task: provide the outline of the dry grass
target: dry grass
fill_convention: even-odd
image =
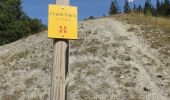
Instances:
[[[140,35],[147,39],[151,44],[150,47],[153,48],[158,49],[158,48],[160,49],[159,52],[164,55],[169,56],[170,54],[168,50],[169,50],[170,40],[170,19],[168,18],[158,17],[150,16],[146,16],[142,14],[126,14],[122,15],[115,15],[114,17],[119,20],[123,21],[127,23],[133,24],[140,25],[140,29],[143,30],[139,32],[138,30],[133,27],[131,27],[126,31],[135,31],[135,33],[140,33],[137,35]]]
[[[4,65],[8,66],[9,64],[10,63],[14,61],[18,60],[24,57],[27,57],[25,56],[29,53],[28,52],[27,50],[23,50],[21,51],[20,51],[10,55],[9,57],[9,55],[5,56],[2,56],[0,57],[3,62]]]
[[[7,94],[3,96],[2,95],[2,100],[18,100],[19,99],[18,96],[16,96],[12,94]]]
[[[116,15],[117,18],[122,18],[123,16],[123,19],[128,21],[130,23],[134,23],[139,25],[143,24],[144,25],[150,25],[160,28],[166,32],[169,33],[170,31],[170,19],[166,18],[160,17],[146,16],[142,14],[127,14],[125,15],[124,15],[120,17],[120,15]]]

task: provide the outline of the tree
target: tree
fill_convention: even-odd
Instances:
[[[136,13],[137,12],[137,8],[135,3],[133,6],[133,12]]]
[[[25,14],[22,9],[21,4],[22,4],[21,0],[1,0],[0,3],[0,45],[1,45],[5,44],[10,43],[19,39],[23,37],[25,37],[29,35],[30,34],[36,33],[46,29],[46,26],[42,24],[43,23],[39,20],[32,19]]]
[[[164,0],[164,5],[163,6],[164,12],[164,16],[169,16],[170,14],[170,5],[169,0]]]
[[[144,10],[144,14],[147,15],[156,15],[156,11],[152,5],[151,2],[151,0],[145,0]]]
[[[145,0],[144,10],[144,14],[146,14],[150,12],[150,8],[152,7],[150,7],[151,3],[150,5],[151,0]]]
[[[134,4],[133,9],[135,12],[136,8],[136,4]]]
[[[156,7],[156,11],[157,15],[160,15],[161,13],[161,5],[159,0],[157,0]]]
[[[139,12],[137,13],[142,13],[142,9],[141,5],[138,5],[137,11]]]
[[[124,9],[124,13],[130,13],[131,12],[131,8],[130,8],[128,0],[125,0]]]
[[[112,1],[111,4],[109,11],[109,15],[117,14],[118,12],[118,4],[116,0],[114,1]]]
[[[157,0],[156,7],[157,10],[159,10],[160,6],[160,2],[161,1]]]
[[[157,0],[156,11],[158,16],[167,16],[165,17],[170,16],[170,4],[169,0],[165,0],[160,3],[160,2],[161,1]]]

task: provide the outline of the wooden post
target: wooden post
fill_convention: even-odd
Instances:
[[[51,91],[50,100],[66,100],[66,84],[65,79],[66,81],[66,76],[68,68],[69,54],[69,40],[58,39],[54,39],[54,42],[53,46],[54,44],[53,53],[53,61],[52,76],[52,80]],[[69,5],[69,0],[56,0],[56,4],[61,5]]]

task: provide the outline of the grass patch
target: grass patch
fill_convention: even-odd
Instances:
[[[43,100],[48,100],[48,96],[49,98],[48,94],[46,94],[43,96]]]
[[[72,65],[74,69],[78,69],[82,70],[89,69],[90,65],[89,67],[89,61],[78,61],[76,62]]]
[[[162,29],[166,32],[170,32],[170,19],[161,17],[147,16],[146,16],[142,14],[126,14],[122,16],[118,15],[116,15],[116,18],[122,18],[120,19],[125,20],[129,22],[130,23],[134,23],[139,25],[143,24],[144,25],[151,25]]]
[[[108,84],[109,83],[104,82],[103,83],[99,85],[99,86],[95,91],[99,94],[104,94],[102,93],[107,94],[108,94],[108,89],[112,87]]]
[[[16,61],[22,58],[27,57],[25,56],[29,53],[28,52],[27,50],[22,50],[24,51],[17,52],[12,55],[1,57],[2,61],[3,59],[3,64],[7,66],[11,63],[11,62]]]
[[[140,29],[143,31],[138,32],[141,34],[136,34],[141,36],[145,38],[147,38],[145,39],[151,43],[150,47],[153,48],[157,49],[163,47],[167,47],[170,43],[170,18],[158,17],[151,16],[147,16],[142,14],[125,14],[123,15],[115,15],[115,18],[119,20],[124,21],[127,23],[133,24],[140,25]],[[133,27],[132,27],[127,30],[128,31],[135,31],[135,33],[137,33]],[[165,54],[165,55],[167,54],[167,50],[162,50],[161,53]]]
[[[131,61],[133,59],[128,55],[124,55],[122,54],[118,56],[120,60],[125,61]]]
[[[93,47],[89,47],[85,49],[86,52],[91,54],[96,55],[99,48],[95,46],[91,46]]]
[[[82,46],[84,42],[84,39],[79,39],[75,42],[76,41],[71,41],[70,44],[70,48],[77,48]]]
[[[131,27],[126,31],[130,32],[134,32],[136,29],[137,28]]]
[[[125,85],[127,87],[135,87],[136,85],[136,83],[134,82],[126,82]]]
[[[97,75],[98,72],[99,74],[99,70],[93,69],[88,71],[87,70],[86,76],[93,76]]]
[[[139,69],[136,67],[132,68],[134,71],[139,72]]]
[[[7,94],[2,96],[2,100],[19,100],[19,97],[13,94]]]
[[[31,62],[33,63],[30,63],[30,68],[31,70],[36,69],[40,67],[40,64],[35,62]]]
[[[73,86],[70,86],[66,89],[68,89],[68,92],[73,92],[79,89],[80,88],[76,85],[71,85]]]
[[[111,73],[118,72],[116,73],[121,72],[121,68],[119,67],[111,67],[107,70],[111,71]]]

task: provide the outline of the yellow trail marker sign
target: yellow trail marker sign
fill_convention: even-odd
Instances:
[[[48,19],[48,37],[51,38],[68,39],[77,39],[77,27],[78,29],[77,20],[77,7],[69,6],[57,5],[49,4]]]

